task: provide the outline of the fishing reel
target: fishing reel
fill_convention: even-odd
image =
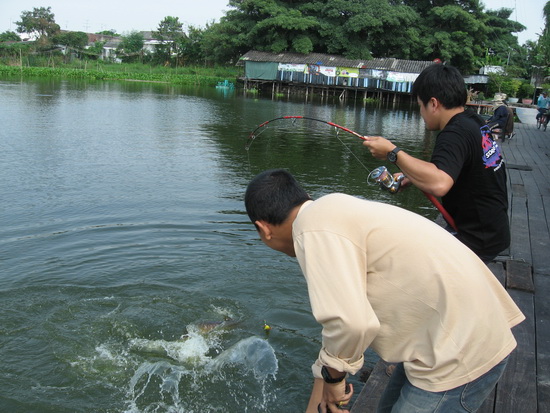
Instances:
[[[400,187],[402,181],[405,177],[405,175],[401,175],[396,178],[391,174],[385,166],[380,166],[369,173],[367,180],[370,184],[374,185],[379,184],[381,188],[388,191],[392,194],[397,193]]]

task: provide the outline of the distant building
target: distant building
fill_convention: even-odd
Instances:
[[[422,70],[433,64],[441,64],[440,61],[426,61],[406,60],[391,58],[377,58],[369,60],[348,59],[338,55],[322,54],[318,53],[304,54],[286,52],[274,53],[255,51],[249,51],[240,58],[237,65],[244,66],[244,75],[243,80],[246,86],[261,88],[266,86],[281,90],[305,88],[316,89],[340,89],[346,91],[352,90],[357,91],[390,93],[395,95],[411,93],[413,84]],[[465,82],[468,86],[474,85],[478,88],[484,88],[488,80],[487,74],[464,76]]]
[[[397,92],[410,93],[414,81],[421,71],[434,63],[430,61],[416,61],[387,58],[367,60],[361,60],[347,59],[341,56],[316,53],[304,54],[285,52],[277,54],[257,51],[249,51],[240,58],[238,65],[245,65],[245,79],[250,80],[266,80],[295,83],[330,86],[340,86],[364,88],[373,88]]]
[[[21,40],[22,41],[26,42],[29,41],[35,41],[37,40],[39,36],[38,33],[34,32],[32,33],[17,33]]]
[[[121,59],[117,57],[116,52],[122,41],[122,37],[88,33],[88,46],[90,46],[97,42],[104,42],[102,55],[98,57],[103,60],[109,60],[117,63],[121,63]],[[154,38],[151,31],[141,31],[144,41],[143,51],[147,53],[154,53],[156,46],[161,42]]]
[[[493,66],[487,65],[482,67],[481,67],[479,71],[479,74],[483,75],[494,74],[504,74],[505,72],[504,68],[501,66]]]

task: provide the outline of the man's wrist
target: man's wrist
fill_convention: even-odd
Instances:
[[[387,160],[394,164],[397,162],[397,158],[398,154],[401,150],[399,147],[395,146],[393,150],[392,150],[387,153]]]
[[[321,370],[321,373],[323,377],[324,382],[330,384],[334,384],[342,382],[346,377],[346,373],[339,372],[331,368],[327,368],[327,366],[323,366]]]

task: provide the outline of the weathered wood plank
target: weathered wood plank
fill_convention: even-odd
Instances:
[[[512,193],[514,196],[525,197],[527,196],[523,183],[514,183],[516,184],[511,184]]]
[[[510,253],[512,258],[525,261],[531,264],[531,254],[528,223],[527,198],[513,194],[512,198],[510,219],[511,233],[511,242]]]
[[[507,170],[508,179],[510,183],[511,189],[513,190],[518,187],[522,187],[523,185],[523,180],[522,176],[520,172],[516,170]]]
[[[538,403],[538,411],[542,413],[545,412],[550,412],[550,301],[548,295],[550,291],[550,275],[535,273],[535,300],[536,328],[537,362],[537,381]]]
[[[532,171],[533,168],[530,166],[526,165],[522,165],[507,163],[506,166],[507,169],[512,169],[524,171]]]
[[[389,377],[386,373],[387,364],[381,359],[375,366],[365,385],[351,409],[351,413],[374,413],[378,405],[381,396],[389,380]]]
[[[499,281],[500,281],[501,285],[505,286],[506,278],[505,274],[505,270],[502,262],[489,262],[488,267]]]
[[[496,388],[495,411],[499,413],[537,413],[536,361],[535,340],[534,299],[532,294],[516,290],[508,290],[511,296],[525,315],[527,319],[513,329],[518,345],[511,355],[506,369]]]
[[[529,226],[529,234],[533,267],[537,269],[537,272],[550,275],[550,234],[548,224],[548,215],[546,210],[550,205],[550,197],[542,197],[538,194],[533,196],[529,195],[528,200]]]
[[[506,263],[506,288],[511,289],[515,289],[525,291],[530,293],[534,292],[534,285],[532,275],[532,269],[531,265],[521,261],[513,260],[507,260]]]

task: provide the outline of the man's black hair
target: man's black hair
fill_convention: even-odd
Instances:
[[[441,64],[433,64],[424,69],[417,78],[414,83],[412,89],[413,98],[419,98],[426,106],[432,97],[436,98],[446,109],[451,109],[465,105],[467,100],[467,91],[463,76],[460,73],[455,67]]]
[[[263,220],[271,224],[278,225],[282,224],[288,217],[292,209],[306,201],[311,199],[307,193],[290,173],[283,169],[274,169],[265,171],[257,175],[248,185],[245,195],[245,205],[247,213],[253,223],[259,220]]]

